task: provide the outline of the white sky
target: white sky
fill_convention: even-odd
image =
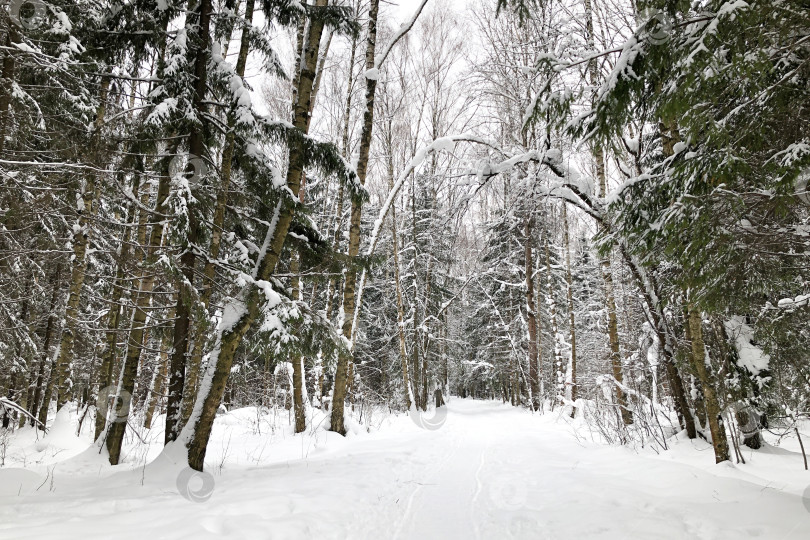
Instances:
[[[403,21],[408,20],[421,2],[421,0],[382,0],[381,4],[389,9],[394,8],[398,18]],[[430,5],[430,0],[429,0],[428,5]]]
[[[381,5],[385,6],[384,9],[393,9],[396,14],[396,18],[401,22],[408,20],[418,7],[422,0],[381,0]],[[464,0],[443,0],[442,3],[452,5],[455,11],[461,11],[468,2]],[[427,9],[437,0],[429,0],[425,9]],[[498,0],[491,0],[495,2]]]

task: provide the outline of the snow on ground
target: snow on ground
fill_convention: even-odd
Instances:
[[[373,418],[370,434],[358,425],[347,439],[317,428],[292,437],[284,417],[260,416],[255,409],[240,409],[217,418],[206,465],[211,477],[150,462],[159,454],[163,435],[159,425],[128,441],[126,464],[112,469],[89,443],[89,435],[75,438],[76,415],[63,411],[46,437],[37,440],[33,430],[18,431],[5,449],[6,468],[0,469],[0,539],[304,539],[475,539],[670,539],[678,538],[723,539],[756,538],[782,540],[810,538],[810,490],[810,475],[791,445],[744,452],[748,465],[714,464],[711,447],[704,442],[673,438],[671,449],[662,453],[607,446],[591,441],[584,428],[550,412],[540,416],[496,402],[452,399],[444,422],[414,422],[407,416]]]

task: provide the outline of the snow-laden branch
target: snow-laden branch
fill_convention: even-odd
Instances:
[[[486,141],[478,137],[470,135],[454,135],[437,139],[427,146],[420,149],[408,163],[401,173],[392,187],[386,200],[380,210],[374,225],[370,241],[365,256],[370,257],[376,249],[383,223],[393,203],[402,187],[411,173],[422,164],[427,155],[434,152],[445,151],[451,152],[454,148],[456,143],[462,141],[473,142],[490,146],[492,145]],[[364,267],[359,281],[355,311],[353,315],[352,336],[348,348],[353,349],[360,310],[362,303],[362,298],[367,272]]]
[[[34,422],[35,422],[44,429],[46,428],[40,421],[23,407],[15,402],[9,399],[4,397],[0,397],[0,409],[7,411],[13,411],[28,418]]]
[[[489,142],[476,136],[468,135],[454,135],[436,139],[431,144],[418,150],[400,174],[390,191],[386,200],[381,208],[374,225],[370,243],[365,255],[370,256],[374,253],[384,221],[396,197],[410,174],[423,163],[428,154],[435,152],[446,151],[450,152],[454,149],[456,142],[472,142],[488,146],[492,146]]]
[[[375,80],[379,77],[379,71],[396,43],[406,34],[411,30],[429,0],[423,0],[409,20],[402,24],[383,51],[375,58],[374,67],[365,72],[365,78]]]
[[[810,294],[805,294],[803,295],[799,295],[794,298],[783,298],[778,301],[778,307],[782,309],[791,309],[803,307],[810,305]]]
[[[604,222],[603,206],[600,200],[594,198],[584,189],[582,185],[574,181],[557,182],[542,190],[541,194],[560,199],[575,206],[593,218],[600,223]]]
[[[563,163],[561,151],[554,149],[549,149],[544,151],[532,150],[515,156],[496,164],[487,164],[478,176],[486,179],[507,172],[519,164],[533,162],[546,166],[555,176],[562,179],[541,190],[541,194],[561,199],[579,208],[599,222],[604,220],[603,203],[592,196],[593,188],[593,180],[583,176],[575,170]]]
[[[465,281],[453,297],[443,303],[440,307],[435,317],[438,319],[452,304],[455,300],[459,298],[468,285],[473,282],[473,280],[476,276],[473,274]],[[485,272],[484,275],[485,275],[489,272]]]
[[[563,186],[581,197],[570,199],[573,203],[601,221],[601,206],[597,203],[578,186],[580,175],[563,164],[559,150],[551,149],[542,151],[533,150],[514,156],[495,164],[487,163],[478,173],[479,178],[487,180],[498,175],[509,171],[520,163],[537,162],[548,167],[557,176],[567,180]],[[430,153],[443,151],[452,152],[457,142],[469,142],[486,146],[498,150],[495,145],[477,136],[464,134],[438,138],[428,145],[420,149],[408,163],[395,182],[379,212],[365,256],[370,257],[376,249],[383,223],[394,201],[409,175],[420,166]],[[353,349],[366,278],[367,271],[363,269],[359,282],[352,328],[352,338],[348,347]],[[563,198],[558,193],[548,193],[552,195]]]

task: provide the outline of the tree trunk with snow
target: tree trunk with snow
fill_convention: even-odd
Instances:
[[[73,227],[71,267],[71,274],[68,299],[65,312],[65,320],[56,367],[57,395],[57,411],[69,400],[72,389],[72,381],[70,381],[70,369],[73,359],[74,340],[78,329],[79,304],[81,300],[87,266],[87,252],[90,240],[90,227],[94,215],[99,179],[96,172],[87,175],[79,197],[77,196],[77,210],[78,218]],[[107,97],[111,79],[107,77],[102,79],[99,94],[99,106],[96,113],[92,146],[97,150],[101,140],[101,128],[105,117]],[[98,161],[98,156],[94,156],[94,161]]]
[[[223,147],[220,172],[220,183],[218,188],[211,229],[211,237],[208,256],[203,271],[203,288],[200,300],[202,308],[207,311],[211,301],[215,284],[216,262],[220,255],[224,222],[232,176],[232,163],[234,155],[236,118],[233,108],[228,116],[228,128]],[[205,342],[204,323],[197,328],[192,351],[188,364],[187,374],[183,394],[180,429],[188,421],[196,399],[200,370]],[[240,78],[244,77],[247,59],[250,49],[250,36],[248,30],[252,28],[255,0],[247,0],[245,3],[244,28],[242,32],[238,56],[234,71],[235,75]]]
[[[573,285],[570,255],[570,244],[569,227],[567,213],[567,205],[563,204],[564,245],[565,249],[566,269],[567,295],[569,316],[571,357],[570,355],[569,373],[566,379],[566,384],[570,384],[570,400],[576,403],[578,391],[577,380],[577,363],[576,332],[573,297]],[[573,418],[575,414],[575,407],[572,405],[571,416]]]
[[[541,403],[539,392],[539,371],[538,360],[537,321],[534,294],[534,277],[533,273],[534,263],[532,241],[533,243],[533,234],[534,216],[526,218],[525,227],[525,242],[524,253],[525,261],[527,312],[528,338],[528,353],[531,405],[533,410],[539,410]]]
[[[564,393],[564,383],[565,383],[559,339],[559,333],[556,302],[554,298],[554,285],[551,264],[548,234],[544,236],[544,245],[546,268],[548,279],[546,292],[550,310],[550,318],[552,335],[554,386],[554,398],[552,402],[552,408],[559,404],[562,400]]]
[[[175,440],[182,425],[181,404],[185,385],[186,359],[189,348],[191,324],[191,311],[196,293],[194,286],[197,244],[200,236],[199,225],[195,210],[190,208],[188,214],[187,244],[180,258],[182,273],[178,287],[175,322],[173,334],[173,349],[170,359],[166,419],[166,427],[164,437],[165,443]],[[193,17],[193,30],[188,33],[195,38],[189,41],[193,47],[194,63],[194,93],[192,106],[195,112],[196,119],[188,139],[189,155],[191,159],[205,159],[205,143],[206,131],[204,119],[208,108],[206,104],[211,17],[213,9],[212,0],[198,0],[189,0],[198,15]]]
[[[269,300],[268,294],[253,282],[244,287],[236,297],[227,301],[218,331],[217,341],[203,376],[194,409],[180,439],[187,449],[189,466],[196,470],[202,470],[208,441],[216,412],[224,393],[236,350],[249,329],[258,318]],[[289,164],[286,177],[286,185],[293,197],[283,197],[274,210],[275,219],[265,238],[265,248],[257,261],[253,279],[258,282],[267,282],[276,268],[295,210],[296,202],[293,198],[298,196],[305,159],[302,143],[293,141],[289,147]],[[310,21],[307,39],[307,47],[297,90],[294,127],[304,134],[309,123],[311,94],[314,82],[319,43],[323,30],[323,19],[314,19]],[[325,6],[328,0],[317,0],[316,7]]]
[[[353,262],[359,253],[362,215],[362,199],[353,196],[350,221],[348,254],[348,266],[345,272],[343,295],[343,318],[342,330],[345,340],[352,343],[357,272]],[[344,402],[349,382],[349,363],[353,362],[352,351],[342,350],[339,354],[335,377],[332,400],[331,430],[345,435],[344,416]],[[374,100],[377,82],[376,77],[366,76],[366,104],[361,135],[358,161],[356,169],[359,182],[364,185],[367,173],[373,126]],[[375,54],[379,0],[370,0],[368,20],[366,60],[366,70],[375,69]]]
[[[156,277],[154,268],[158,258],[158,252],[162,243],[165,221],[161,216],[166,212],[165,203],[170,190],[169,165],[164,162],[158,184],[155,207],[155,215],[151,220],[151,228],[148,243],[140,236],[145,235],[145,228],[139,227],[139,245],[147,245],[144,258],[138,266],[141,277],[132,284],[137,293],[131,321],[131,329],[123,365],[119,389],[131,396],[134,391],[142,350],[145,343],[146,329],[152,298],[152,293]],[[110,463],[114,465],[118,464],[126,426],[126,416],[129,411],[124,411],[125,416],[108,418],[108,427],[105,444],[108,450]]]
[[[168,369],[168,348],[169,342],[166,339],[161,350],[159,363],[154,374],[147,402],[147,407],[144,419],[144,427],[151,428],[155,411],[157,410],[157,406],[162,395],[165,381],[167,377]]]

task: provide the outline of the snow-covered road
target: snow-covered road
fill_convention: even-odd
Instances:
[[[446,422],[436,430],[424,430],[402,416],[373,434],[344,438],[322,432],[308,437],[296,437],[262,449],[222,436],[213,440],[208,469],[213,473],[213,492],[206,502],[192,502],[178,495],[175,472],[170,476],[162,464],[116,473],[85,455],[57,464],[52,477],[35,491],[44,476],[28,478],[32,473],[0,469],[0,539],[157,539],[161,538],[328,539],[508,539],[759,538],[781,540],[810,538],[810,512],[803,503],[802,488],[810,483],[810,475],[783,450],[775,449],[753,455],[751,466],[714,465],[710,448],[682,440],[676,449],[660,455],[601,445],[573,436],[572,427],[548,414],[542,417],[498,403],[454,399],[449,406]],[[202,489],[203,478],[192,478],[191,492]],[[765,468],[774,474],[769,480],[756,474]]]

